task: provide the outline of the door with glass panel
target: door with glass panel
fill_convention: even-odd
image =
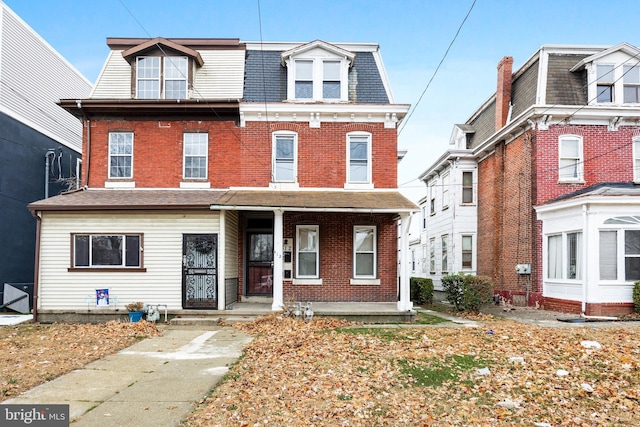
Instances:
[[[190,234],[183,236],[183,308],[217,309],[217,235],[213,234]]]
[[[247,233],[247,268],[246,295],[251,296],[273,296],[273,232],[267,232],[257,231]]]

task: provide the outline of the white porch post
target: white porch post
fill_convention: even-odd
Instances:
[[[224,267],[226,264],[225,259],[226,255],[225,250],[226,230],[226,211],[222,210],[219,213],[220,228],[218,242],[217,276],[218,283],[217,284],[217,293],[218,295],[217,302],[219,310],[225,310],[226,306],[225,271]]]
[[[274,213],[273,259],[273,294],[272,311],[280,311],[283,307],[283,228],[283,210],[275,210]]]
[[[407,311],[411,310],[413,306],[410,300],[410,272],[408,259],[409,249],[409,231],[411,220],[411,213],[406,213],[401,218],[401,236],[400,240],[401,244],[400,253],[400,297],[397,305],[398,311]]]

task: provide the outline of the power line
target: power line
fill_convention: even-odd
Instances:
[[[401,127],[398,131],[398,137],[417,108],[423,97],[427,91],[438,72],[440,68],[447,56],[450,50],[457,38],[469,16],[474,7],[477,0],[473,0],[473,2],[470,7],[466,15],[457,30],[455,34],[433,74],[429,80],[426,86],[415,105],[409,114],[405,118],[402,123]]]

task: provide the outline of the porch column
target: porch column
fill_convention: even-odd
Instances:
[[[283,307],[283,210],[274,210],[274,217],[273,242],[273,294],[272,311],[280,311]]]
[[[219,213],[219,222],[220,226],[217,251],[218,251],[217,268],[217,302],[218,310],[226,310],[226,290],[225,284],[226,282],[225,271],[226,261],[225,263],[226,254],[225,250],[226,232],[226,211],[222,209]]]
[[[411,220],[411,216],[409,212],[401,216],[400,257],[400,285],[399,300],[397,304],[398,310],[402,312],[412,310],[412,303],[410,300],[410,268],[408,260],[409,250],[409,231]]]

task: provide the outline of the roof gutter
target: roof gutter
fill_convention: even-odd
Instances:
[[[264,206],[256,206],[216,205],[211,205],[209,209],[213,210],[234,211],[239,210],[262,211],[268,211],[281,210],[285,212],[313,212],[336,213],[370,213],[385,214],[390,213],[394,214],[419,212],[419,209],[408,209],[404,208],[400,209],[386,208],[333,208],[319,207],[315,208],[303,207]]]

